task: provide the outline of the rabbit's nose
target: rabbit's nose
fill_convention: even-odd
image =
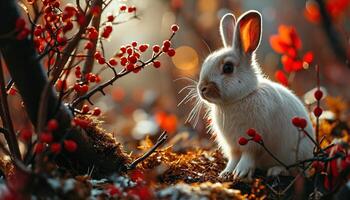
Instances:
[[[214,82],[206,82],[202,83],[199,87],[200,92],[203,98],[207,99],[208,98],[219,98],[220,96],[220,92],[217,86]]]

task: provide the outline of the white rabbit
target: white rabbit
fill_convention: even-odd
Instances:
[[[233,178],[250,178],[256,168],[267,169],[269,175],[277,175],[287,170],[281,166],[258,144],[250,141],[247,145],[242,146],[238,144],[238,139],[242,136],[247,137],[246,132],[249,128],[254,128],[260,133],[266,147],[278,158],[287,165],[295,163],[296,159],[301,160],[312,157],[314,145],[307,137],[301,136],[298,155],[296,153],[298,137],[298,132],[291,121],[294,116],[304,117],[308,122],[306,130],[314,138],[314,132],[307,112],[301,101],[287,88],[264,77],[255,59],[255,51],[259,45],[261,39],[262,21],[260,13],[252,10],[245,13],[238,19],[237,23],[233,14],[226,14],[220,21],[220,32],[224,47],[208,56],[203,63],[197,88],[201,100],[205,102],[209,111],[209,116],[212,120],[212,129],[216,136],[217,142],[224,154],[228,159],[228,164],[219,176],[225,176],[233,174]]]

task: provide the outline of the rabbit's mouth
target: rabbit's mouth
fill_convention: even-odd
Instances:
[[[216,84],[213,82],[204,82],[206,83],[201,83],[198,88],[199,89],[199,93],[202,98],[210,102],[212,102],[212,101],[220,98],[221,96],[220,91]]]

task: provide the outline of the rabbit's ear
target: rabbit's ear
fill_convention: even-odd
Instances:
[[[220,31],[221,37],[224,47],[227,47],[232,46],[233,42],[233,40],[234,28],[236,23],[236,19],[234,15],[230,13],[226,13],[221,19],[220,24]]]
[[[238,20],[238,22],[236,26],[235,35],[235,39],[234,43],[235,47],[239,48],[240,51],[245,54],[250,54],[256,50],[260,43],[262,31],[262,19],[261,15],[258,11],[252,10],[248,11],[241,16]]]

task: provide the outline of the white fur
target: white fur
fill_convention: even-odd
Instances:
[[[254,128],[260,133],[267,148],[277,156],[282,161],[287,165],[295,163],[296,159],[301,160],[312,157],[313,144],[307,137],[301,136],[298,155],[296,153],[298,138],[298,132],[291,122],[292,117],[298,116],[307,119],[308,123],[306,130],[314,137],[314,132],[306,110],[301,101],[287,88],[277,83],[271,81],[262,75],[260,68],[255,59],[255,55],[254,51],[250,53],[242,53],[242,49],[239,46],[239,34],[237,28],[241,18],[248,14],[257,11],[249,11],[241,17],[237,22],[236,28],[232,45],[227,46],[226,43],[224,48],[213,53],[204,61],[200,75],[199,85],[203,82],[207,81],[214,82],[220,90],[221,97],[216,99],[205,99],[201,97],[209,110],[209,116],[212,120],[212,129],[218,144],[229,161],[221,176],[233,173],[235,178],[250,177],[256,168],[267,169],[269,174],[276,175],[283,171],[277,162],[258,144],[251,141],[247,145],[243,146],[238,144],[238,138],[242,136],[247,138],[246,131],[250,128]],[[227,59],[235,63],[234,73],[230,74],[222,74],[222,62]],[[221,38],[225,41],[231,41],[227,38]],[[226,28],[221,25],[221,31]],[[224,33],[221,37],[225,37]]]

